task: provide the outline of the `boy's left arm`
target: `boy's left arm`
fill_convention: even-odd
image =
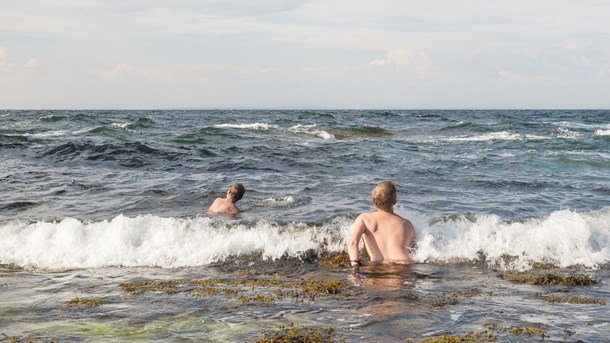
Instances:
[[[350,259],[350,264],[352,267],[360,265],[359,258],[359,244],[362,237],[366,229],[364,222],[360,215],[355,221],[353,226],[352,231],[351,237],[348,243],[348,252]]]

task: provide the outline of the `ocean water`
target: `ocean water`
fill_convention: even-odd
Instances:
[[[610,110],[290,110],[22,111],[2,110],[0,116],[0,331],[5,339],[71,341],[252,342],[283,325],[317,328],[333,327],[337,336],[349,342],[397,342],[489,331],[501,341],[610,342],[610,315],[606,304],[610,298]],[[416,262],[408,266],[366,266],[356,270],[323,264],[324,257],[343,254],[352,223],[360,212],[373,210],[369,192],[375,184],[389,178],[399,187],[396,212],[413,221],[417,233]],[[246,194],[238,204],[242,212],[235,218],[209,218],[203,211],[235,181],[246,185]],[[337,281],[347,285],[344,295],[294,296],[294,285],[263,284],[270,280]],[[586,276],[595,282],[590,285],[534,285],[510,280],[510,274]],[[128,285],[142,281],[175,283],[176,288],[129,291]],[[196,280],[216,280],[227,292],[203,295]],[[74,298],[102,300],[100,306],[69,305]],[[247,298],[238,299],[228,288]]]

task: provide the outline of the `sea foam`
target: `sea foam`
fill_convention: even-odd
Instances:
[[[537,218],[530,218],[512,222],[503,221],[500,217],[493,215],[453,215],[434,218],[427,223],[419,218],[415,225],[418,236],[416,253],[413,258],[419,262],[434,261],[485,260],[490,265],[503,269],[529,269],[534,262],[551,263],[560,267],[581,266],[595,268],[610,262],[610,207],[595,212],[581,213],[566,210],[556,211],[548,216]],[[408,217],[409,213],[402,213]]]
[[[262,220],[254,223],[226,222],[205,217],[189,219],[164,218],[151,215],[139,216],[132,218],[120,215],[109,221],[84,222],[71,218],[66,218],[58,222],[39,222],[29,223],[17,220],[0,223],[0,234],[3,238],[3,248],[0,252],[0,264],[14,264],[27,267],[55,269],[70,268],[90,268],[110,266],[154,266],[167,268],[204,265],[223,260],[230,256],[260,253],[264,259],[273,259],[285,256],[299,256],[311,249],[327,249],[334,251],[342,248],[344,242],[331,228],[336,226],[312,226],[296,223],[283,225]]]
[[[232,256],[259,256],[265,259],[275,259],[285,256],[299,258],[309,251],[324,252],[345,252],[353,218],[340,216],[317,224],[290,223],[262,220],[255,221],[223,220],[205,217],[187,218],[166,218],[150,215],[131,217],[120,215],[112,219],[95,222],[86,222],[71,218],[55,222],[29,222],[11,220],[0,223],[0,236],[4,245],[0,252],[0,264],[13,264],[25,267],[54,269],[73,268],[89,268],[113,266],[151,266],[167,268],[204,265],[223,261]],[[595,268],[610,262],[610,206],[595,212],[580,213],[567,210],[556,211],[547,216],[507,222],[495,215],[479,214],[455,214],[432,217],[397,206],[396,212],[412,221],[416,229],[417,235],[414,259],[418,262],[473,261],[482,259],[491,266],[504,269],[527,269],[535,262],[551,263],[561,267],[580,266]]]

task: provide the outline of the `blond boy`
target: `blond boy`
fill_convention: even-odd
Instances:
[[[236,183],[231,185],[227,191],[225,198],[217,198],[210,207],[207,211],[207,215],[225,214],[234,215],[238,213],[239,209],[235,206],[236,202],[240,200],[243,196],[245,192],[245,189],[243,185],[239,183]]]
[[[386,262],[407,263],[412,260],[410,249],[415,239],[415,231],[411,222],[394,213],[393,207],[397,202],[397,193],[395,185],[389,181],[384,181],[377,185],[371,192],[373,202],[377,209],[376,212],[363,213],[357,217],[353,226],[351,237],[348,243],[348,250],[351,266],[360,266],[359,255],[359,243],[362,237],[371,262],[381,263]]]

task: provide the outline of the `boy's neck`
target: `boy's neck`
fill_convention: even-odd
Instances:
[[[393,209],[388,210],[380,209],[378,207],[377,211],[380,212],[382,212],[391,214],[395,214],[394,213]]]

